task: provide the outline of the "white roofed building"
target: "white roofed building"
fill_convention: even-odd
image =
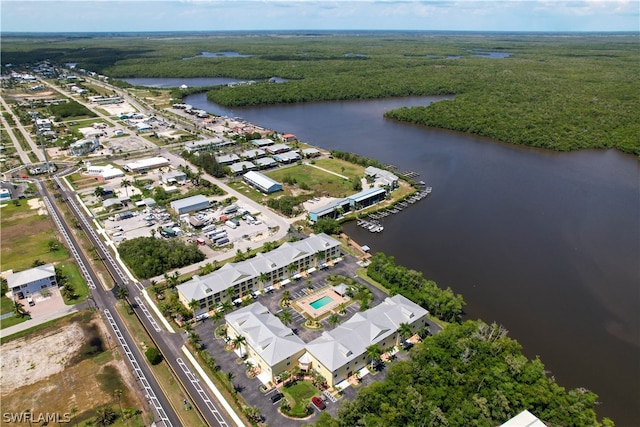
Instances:
[[[8,287],[14,297],[21,299],[31,296],[38,293],[43,289],[55,286],[57,285],[55,272],[55,268],[53,264],[46,264],[8,275],[7,280]]]
[[[257,189],[262,192],[267,194],[282,190],[282,184],[277,182],[261,173],[253,171],[251,171],[244,174],[243,179],[251,186]]]
[[[133,172],[142,172],[157,168],[163,167],[169,165],[169,160],[165,158],[161,157],[152,157],[138,160],[134,162],[128,163],[125,166]]]
[[[238,336],[243,336],[246,342],[237,350],[242,354],[246,354],[248,358],[252,359],[260,369],[271,381],[276,382],[275,377],[294,366],[305,351],[305,343],[264,306],[259,303],[254,303],[229,314],[225,317],[227,328],[227,334],[231,340]]]
[[[325,234],[321,233],[296,242],[287,242],[278,248],[266,253],[259,253],[253,258],[237,263],[228,263],[214,272],[204,276],[195,276],[190,280],[177,286],[179,299],[187,308],[192,300],[198,301],[200,305],[196,310],[196,315],[213,310],[224,301],[233,299],[226,291],[231,287],[234,291],[233,296],[241,297],[287,278],[290,273],[289,266],[293,264],[296,272],[305,271],[319,263],[329,261],[340,256],[340,242]],[[265,273],[267,280],[267,285],[260,280],[261,273]],[[318,253],[322,254],[319,260]]]

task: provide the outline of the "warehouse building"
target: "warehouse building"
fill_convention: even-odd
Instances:
[[[273,156],[273,159],[281,163],[292,163],[292,162],[300,160],[301,158],[298,152],[292,151],[287,151],[289,152],[284,152]]]
[[[274,141],[270,139],[264,138],[260,139],[252,140],[251,143],[254,146],[258,148],[263,148],[269,146],[274,145]]]
[[[264,193],[267,194],[282,190],[282,184],[277,182],[266,176],[258,172],[251,171],[244,174],[243,178],[246,183]]]
[[[157,168],[160,168],[169,165],[169,160],[162,157],[155,157],[151,158],[141,159],[134,162],[128,163],[125,165],[125,169],[127,169],[133,172],[143,172]]]
[[[386,190],[383,188],[374,188],[376,187],[366,190],[360,192],[346,197],[349,201],[352,208],[356,210],[362,209],[380,202],[385,199],[386,195]]]
[[[254,160],[253,163],[260,169],[266,169],[268,168],[277,166],[277,163],[273,158],[269,157],[265,157],[263,158],[259,158]]]
[[[161,175],[161,179],[164,184],[178,184],[176,183],[184,184],[187,179],[186,173],[178,170],[172,171]]]
[[[240,157],[247,160],[251,160],[261,158],[265,156],[266,156],[266,151],[261,149],[252,149],[244,151],[240,155]]]
[[[210,207],[210,202],[205,196],[201,195],[196,195],[194,196],[177,200],[170,203],[171,208],[178,214],[182,214],[202,210]]]
[[[230,165],[241,160],[240,159],[237,154],[224,154],[226,155],[217,156],[215,157],[218,164],[225,165]]]

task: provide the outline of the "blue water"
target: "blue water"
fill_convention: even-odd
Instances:
[[[331,297],[327,296],[323,296],[323,297],[310,303],[310,306],[316,310],[328,304],[334,300]]]

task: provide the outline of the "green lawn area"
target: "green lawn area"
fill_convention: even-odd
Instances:
[[[60,249],[56,251],[49,251],[48,241],[55,237],[54,232],[51,230],[35,234],[31,234],[25,239],[20,239],[20,242],[2,239],[2,270],[11,269],[15,271],[19,271],[31,268],[33,261],[38,259],[46,263],[54,263],[63,261],[69,257],[69,254],[65,247],[60,242]]]
[[[289,402],[291,408],[290,415],[297,416],[303,417],[308,415],[307,408],[309,407],[311,398],[319,393],[318,389],[310,382],[306,381],[298,381],[291,385],[288,385],[282,388],[283,393]]]
[[[228,185],[235,190],[248,197],[254,201],[258,203],[262,203],[265,198],[270,197],[276,197],[281,195],[284,193],[280,192],[274,193],[268,196],[253,188],[248,185],[242,180],[238,180],[227,184]]]
[[[265,174],[278,182],[282,182],[286,184],[286,181],[294,180],[297,187],[302,188],[306,186],[306,189],[313,191],[316,196],[344,197],[355,192],[351,182],[332,174],[308,165],[296,165],[291,167],[283,168]]]
[[[22,317],[15,316],[0,320],[0,330],[23,322],[30,318],[27,316]],[[3,295],[0,299],[0,314],[10,313],[13,312],[13,301]]]
[[[87,285],[79,270],[78,266],[73,261],[68,261],[60,265],[63,275],[66,276],[69,283],[73,285],[75,292],[78,296],[78,298],[71,300],[64,298],[65,304],[70,305],[76,304],[85,300],[86,300],[89,294],[89,290]]]
[[[364,167],[336,158],[332,159],[326,158],[318,159],[313,161],[315,165],[334,172],[346,176],[353,176],[360,177],[364,176]]]

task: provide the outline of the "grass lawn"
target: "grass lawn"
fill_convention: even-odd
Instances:
[[[63,275],[67,277],[68,282],[73,285],[75,292],[78,296],[78,298],[71,300],[64,298],[65,304],[70,305],[76,304],[87,299],[89,292],[86,282],[82,276],[77,265],[73,262],[69,260],[62,264],[60,266]]]
[[[309,407],[311,398],[319,393],[318,389],[310,382],[306,381],[297,381],[292,385],[288,385],[282,388],[282,391],[288,400],[291,407],[290,415],[303,417],[308,415],[307,408]]]
[[[266,175],[278,182],[284,182],[290,180],[295,180],[296,185],[301,188],[304,187],[309,190],[313,191],[315,195],[320,196],[343,197],[356,192],[351,182],[332,174],[308,165],[298,165],[290,167],[283,168],[267,173]]]
[[[29,319],[29,316],[19,317],[15,316],[0,320],[0,329],[7,328],[23,322]],[[0,299],[0,314],[4,314],[13,312],[14,305],[12,300],[3,295]]]
[[[355,164],[336,158],[332,159],[326,158],[322,158],[311,161],[317,166],[326,169],[345,176],[350,176],[363,177],[365,168],[359,165]]]
[[[39,215],[37,209],[32,209],[27,201],[21,201],[19,206],[8,204],[2,207],[0,212],[1,242],[1,247],[2,270],[12,269],[18,271],[30,268],[34,260],[39,259],[46,263],[63,261],[69,257],[67,249],[60,243],[58,250],[50,252],[48,242],[56,237],[54,233],[55,226],[48,215]]]

